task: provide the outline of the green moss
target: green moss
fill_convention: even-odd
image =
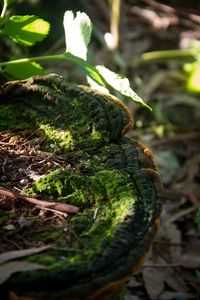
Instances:
[[[60,148],[64,151],[74,150],[75,143],[71,133],[69,130],[63,130],[57,129],[52,126],[48,124],[40,124],[39,127],[45,132],[48,144],[52,144],[51,143],[55,145],[55,147]],[[51,147],[50,150],[52,150]]]
[[[46,266],[51,266],[51,267],[57,263],[57,259],[54,256],[37,254],[38,255],[30,256],[26,259],[26,260],[32,263],[36,263]]]
[[[0,105],[0,117],[1,115],[0,122],[0,130],[7,130],[8,128],[21,129],[28,129],[33,128],[35,112],[32,110],[26,109],[29,111],[28,112],[21,109],[22,108],[15,105]],[[30,118],[30,117],[32,113],[34,117]]]
[[[60,238],[60,236],[61,238],[63,234],[64,233],[58,230],[43,230],[45,231],[34,233],[36,234],[32,234],[30,238],[33,240],[40,241],[46,240],[50,238],[55,239],[55,240]]]
[[[103,170],[92,176],[84,175],[81,176],[76,174],[75,171],[57,170],[40,179],[35,182],[33,188],[29,193],[32,191],[47,196],[49,195],[60,196],[58,199],[77,205],[85,210],[80,215],[72,217],[69,224],[70,228],[78,235],[84,246],[84,259],[88,260],[96,252],[100,251],[103,241],[109,243],[110,243],[119,225],[124,222],[127,217],[133,215],[133,208],[134,204],[137,199],[136,192],[134,188],[131,176],[125,172],[120,172],[117,170]],[[73,243],[77,244],[76,240],[72,242],[71,247],[77,247]],[[77,259],[73,256],[73,261]]]

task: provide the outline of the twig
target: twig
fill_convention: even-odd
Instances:
[[[178,243],[172,242],[158,241],[154,241],[153,244],[164,245],[170,247],[180,247],[195,248],[199,248],[199,245],[192,243],[186,242],[182,242]]]
[[[17,200],[21,200],[26,201],[33,204],[43,207],[47,208],[51,208],[51,209],[63,212],[75,214],[79,211],[78,207],[74,206],[69,204],[52,202],[41,200],[31,197],[12,192],[1,187],[0,188],[0,195],[2,195],[9,198]]]
[[[183,10],[179,7],[177,8],[164,4],[162,4],[156,1],[152,0],[143,0],[141,1],[149,5],[155,9],[159,9],[160,10],[167,14],[176,14],[187,18],[191,21],[195,23],[199,23],[200,21],[200,16],[197,14],[192,13],[188,13]],[[193,10],[194,12],[194,9]]]
[[[65,212],[60,211],[45,207],[44,207],[37,205],[38,208],[43,210],[50,211],[56,214],[63,216],[65,218],[69,215]]]
[[[151,147],[154,147],[167,144],[169,143],[183,141],[193,139],[198,139],[200,137],[200,133],[198,132],[191,132],[183,134],[178,134],[175,136],[164,138],[160,140],[151,141],[150,144]]]
[[[143,268],[172,268],[181,267],[181,264],[180,263],[168,264],[150,264],[146,263],[148,264],[143,265]]]
[[[193,206],[188,208],[187,208],[180,211],[174,215],[169,218],[165,223],[166,226],[168,226],[178,220],[186,215],[191,213],[197,209],[197,206]]]
[[[75,238],[79,243],[82,249],[83,247],[84,249],[84,244],[83,243],[76,233],[75,231],[70,228],[67,228],[72,235],[73,233],[73,235]]]

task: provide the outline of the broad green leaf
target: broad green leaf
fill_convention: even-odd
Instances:
[[[126,96],[130,98],[134,101],[139,103],[151,110],[152,110],[150,106],[149,106],[132,90],[130,86],[129,80],[125,77],[121,75],[115,73],[103,66],[96,66],[96,68],[99,72],[100,74],[107,83],[117,91]]]
[[[8,17],[3,16],[5,17],[0,17],[0,26],[2,26],[8,19]]]
[[[33,46],[36,42],[41,41],[46,37],[48,33],[50,28],[50,24],[42,19],[38,18],[38,17],[33,15],[31,16],[28,15],[22,16],[17,15],[10,18],[5,22],[3,32],[13,38],[17,42],[27,46]]]
[[[14,3],[15,2],[17,1],[15,0],[5,0],[7,6],[8,6]]]
[[[68,60],[69,60],[77,64],[84,72],[85,73],[101,86],[105,87],[105,84],[101,76],[96,68],[97,67],[92,66],[89,64],[84,60],[70,53],[65,53],[63,56]]]
[[[85,13],[77,12],[75,17],[73,12],[71,11],[66,11],[64,15],[64,23],[63,21],[65,33],[66,48],[66,52],[68,52],[76,56],[85,60],[86,60],[87,56],[87,47],[89,43],[91,36],[92,28],[92,24],[89,18]]]
[[[38,63],[34,62],[22,62],[24,63],[16,64],[11,64],[6,66],[2,71],[9,75],[12,79],[18,79],[20,80],[28,78],[34,75],[44,75],[44,71],[43,69]]]

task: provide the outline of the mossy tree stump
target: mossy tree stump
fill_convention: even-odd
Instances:
[[[0,130],[21,131],[25,130],[42,131],[45,138],[43,149],[51,154],[53,144],[60,155],[65,155],[69,163],[67,167],[54,170],[34,182],[28,190],[23,191],[30,195],[37,194],[44,198],[60,202],[65,202],[78,206],[81,211],[76,215],[67,218],[67,227],[75,233],[75,237],[65,244],[59,239],[54,247],[41,254],[31,255],[26,260],[46,265],[48,256],[48,265],[45,269],[14,273],[1,287],[0,292],[5,294],[11,292],[26,299],[93,299],[117,286],[121,286],[129,274],[139,268],[144,260],[144,256],[150,245],[158,226],[161,207],[159,195],[161,191],[161,182],[151,152],[139,143],[124,136],[127,131],[132,127],[132,115],[128,108],[113,96],[100,93],[90,88],[82,86],[74,86],[67,84],[63,78],[55,75],[36,77],[23,81],[8,82],[1,87],[0,96]]]

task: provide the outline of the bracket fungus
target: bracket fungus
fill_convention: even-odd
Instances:
[[[159,219],[162,207],[160,196],[162,187],[155,163],[151,152],[140,143],[125,136],[126,132],[132,127],[133,121],[132,114],[126,106],[113,96],[101,93],[89,87],[69,85],[62,77],[55,75],[36,76],[27,80],[8,82],[1,87],[0,96],[0,130],[42,130],[45,137],[44,150],[50,153],[56,150],[51,148],[52,144],[56,145],[57,151],[67,159],[68,163],[67,167],[58,167],[33,182],[31,187],[23,192],[32,195],[37,194],[44,198],[71,204],[79,207],[79,213],[68,217],[66,223],[67,230],[74,233],[70,240],[55,239],[53,247],[48,249],[43,253],[37,253],[25,259],[44,265],[44,269],[34,270],[14,273],[11,277],[0,286],[0,293],[15,295],[16,299],[96,299],[101,295],[121,286],[132,272],[138,270],[141,266],[159,225]],[[45,255],[48,257],[48,266],[46,262]]]

